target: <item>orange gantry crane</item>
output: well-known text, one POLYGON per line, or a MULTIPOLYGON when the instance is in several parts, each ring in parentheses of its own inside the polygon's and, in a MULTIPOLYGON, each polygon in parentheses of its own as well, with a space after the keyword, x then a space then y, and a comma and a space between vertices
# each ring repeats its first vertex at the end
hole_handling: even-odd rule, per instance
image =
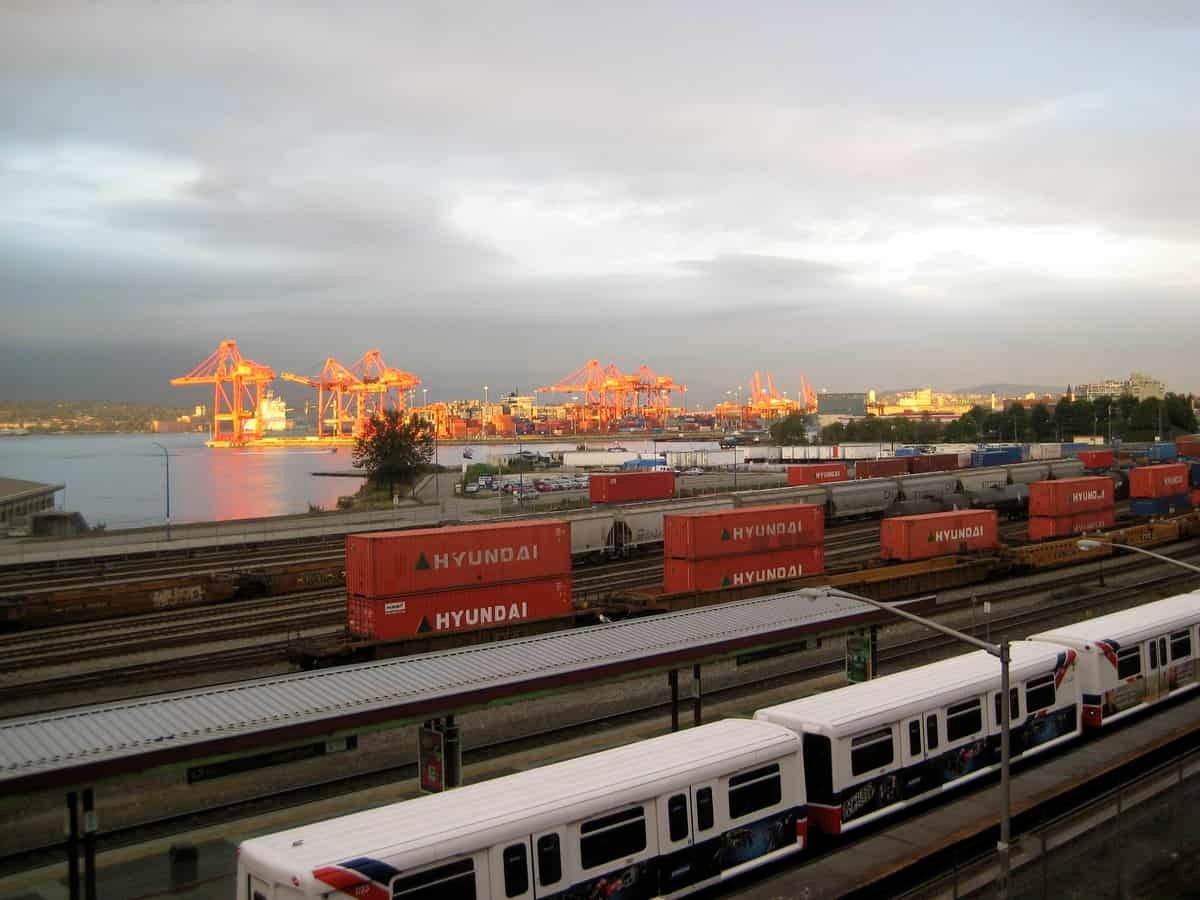
POLYGON ((420 378, 411 373, 387 366, 379 350, 375 349, 368 352, 350 368, 360 382, 358 389, 360 400, 358 411, 359 428, 365 427, 365 423, 374 416, 381 415, 387 409, 389 392, 396 391, 392 407, 401 412, 407 408, 408 391, 422 383, 420 378))
POLYGON ((796 399, 789 398, 778 391, 771 373, 767 371, 765 381, 756 370, 750 385, 749 401, 744 409, 744 416, 760 418, 765 421, 800 412, 810 413, 816 411, 817 401, 815 392, 802 374, 800 378, 800 391, 796 399))
POLYGON ((661 422, 671 407, 670 396, 673 391, 686 391, 686 386, 677 383, 669 376, 660 376, 643 364, 635 373, 625 374, 614 363, 602 368, 598 360, 589 360, 586 364, 554 385, 537 388, 536 393, 567 393, 577 395, 566 407, 577 429, 583 431, 611 431, 625 415, 639 415, 661 422))
POLYGON ((288 372, 282 373, 281 378, 288 381, 305 385, 318 391, 317 422, 317 437, 346 437, 356 433, 358 418, 357 406, 361 404, 360 382, 358 377, 334 358, 328 357, 317 377, 309 377, 288 372))
POLYGON ((251 431, 256 435, 262 434, 261 407, 264 387, 276 377, 271 367, 259 364, 242 356, 235 340, 225 340, 220 343, 217 349, 188 373, 170 381, 173 386, 212 384, 214 389, 212 416, 212 439, 240 443, 245 442, 247 433, 251 431), (254 423, 254 429, 246 428, 249 421, 254 423), (223 424, 228 424, 228 429, 223 429, 223 424))

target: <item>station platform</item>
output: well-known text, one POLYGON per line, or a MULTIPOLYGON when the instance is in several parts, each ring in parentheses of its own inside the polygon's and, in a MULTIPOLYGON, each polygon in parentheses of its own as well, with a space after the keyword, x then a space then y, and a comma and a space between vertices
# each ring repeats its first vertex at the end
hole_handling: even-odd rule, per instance
MULTIPOLYGON (((960 792, 947 802, 935 800, 892 821, 885 821, 864 834, 851 832, 810 862, 797 861, 783 868, 765 870, 760 877, 730 885, 724 896, 770 900, 783 897, 824 898, 895 896, 905 871, 942 862, 947 869, 954 863, 954 849, 965 842, 988 840, 998 832, 1000 815, 999 778, 993 775, 983 787, 960 792)), ((1014 766, 1011 787, 1014 838, 1022 832, 1022 817, 1033 818, 1042 806, 1072 796, 1099 794, 1108 787, 1103 780, 1142 757, 1183 744, 1194 745, 1200 738, 1200 695, 1168 703, 1154 712, 1122 723, 1112 733, 1071 745, 1059 753, 1014 766)))

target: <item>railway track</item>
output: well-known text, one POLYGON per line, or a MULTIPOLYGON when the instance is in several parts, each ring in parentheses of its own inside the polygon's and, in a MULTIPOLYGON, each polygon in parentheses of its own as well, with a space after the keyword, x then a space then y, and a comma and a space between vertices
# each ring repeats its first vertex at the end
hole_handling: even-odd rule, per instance
MULTIPOLYGON (((359 791, 417 778, 416 763, 381 766, 368 771, 330 777, 285 790, 266 791, 228 803, 148 820, 97 834, 97 851, 108 851, 249 816, 279 811, 359 791)), ((554 725, 474 745, 463 750, 464 765, 473 766, 596 732, 663 716, 671 711, 669 702, 636 703, 620 710, 567 725, 554 725)), ((1076 614, 1082 606, 1102 613, 1107 605, 1121 604, 1133 596, 1164 588, 1196 576, 1177 571, 1141 579, 1135 583, 1090 593, 1087 597, 1070 598, 992 618, 990 625, 996 639, 1014 639, 1027 635, 1032 628, 1076 614)), ((840 658, 804 662, 792 669, 705 691, 704 702, 752 700, 763 690, 791 685, 798 686, 841 672, 845 661, 840 658)), ((954 639, 937 634, 880 643, 879 656, 881 668, 900 670, 916 665, 958 643, 954 639)), ((0 874, 7 875, 56 862, 65 850, 65 842, 56 843, 0 857, 0 874)))

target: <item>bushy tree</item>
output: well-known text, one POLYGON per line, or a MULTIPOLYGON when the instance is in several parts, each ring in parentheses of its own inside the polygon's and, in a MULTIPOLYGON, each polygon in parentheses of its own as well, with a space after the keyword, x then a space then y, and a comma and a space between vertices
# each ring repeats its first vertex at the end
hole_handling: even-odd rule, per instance
POLYGON ((368 421, 363 434, 356 439, 353 451, 353 466, 366 470, 371 481, 378 486, 387 485, 390 492, 395 493, 397 485, 410 487, 429 463, 433 455, 434 437, 432 425, 415 417, 407 419, 397 410, 386 410, 382 416, 377 416, 368 421))
POLYGON ((770 426, 769 433, 774 444, 781 445, 803 445, 808 444, 806 432, 806 418, 804 414, 798 413, 793 413, 776 422, 770 426))

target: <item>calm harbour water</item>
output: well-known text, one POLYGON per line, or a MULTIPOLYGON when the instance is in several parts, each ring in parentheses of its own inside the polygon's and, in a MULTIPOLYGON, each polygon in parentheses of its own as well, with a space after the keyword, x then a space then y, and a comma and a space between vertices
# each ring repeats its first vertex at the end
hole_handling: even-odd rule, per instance
MULTIPOLYGON (((90 524, 103 522, 110 528, 127 528, 162 524, 165 514, 165 456, 155 441, 166 447, 170 455, 172 522, 209 521, 304 513, 310 503, 334 509, 339 495, 353 494, 361 484, 357 478, 313 477, 312 472, 344 472, 353 470, 350 447, 338 448, 336 453, 310 448, 251 450, 205 448, 203 435, 55 435, 0 438, 0 476, 67 485, 56 497, 58 507, 81 512, 90 524)), ((438 462, 448 467, 461 465, 466 445, 438 445, 438 462)), ((472 445, 473 462, 485 462, 493 455, 514 452, 517 445, 472 445)), ((595 450, 617 443, 631 451, 648 452, 655 448, 654 441, 615 440, 591 444, 595 450)), ((558 443, 526 443, 523 448, 539 450, 574 450, 578 441, 558 443)), ((715 447, 712 443, 674 442, 657 446, 683 450, 715 447)))

